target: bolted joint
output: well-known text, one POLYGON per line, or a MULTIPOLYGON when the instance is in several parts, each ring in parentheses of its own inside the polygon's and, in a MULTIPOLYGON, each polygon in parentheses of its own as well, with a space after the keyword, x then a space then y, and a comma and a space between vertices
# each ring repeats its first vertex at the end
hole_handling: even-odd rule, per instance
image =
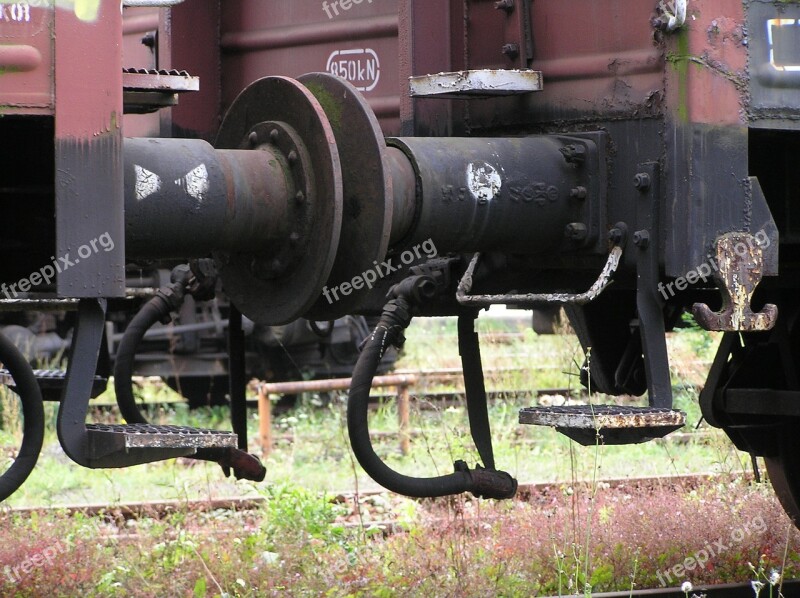
POLYGON ((563 156, 565 161, 570 164, 583 164, 586 160, 586 148, 582 145, 574 144, 570 144, 560 148, 560 151, 563 156))
POLYGON ((618 246, 622 245, 625 235, 624 231, 618 227, 614 227, 609 231, 608 238, 613 245, 618 246))
POLYGON ((565 228, 565 236, 570 239, 574 241, 581 241, 585 240, 588 234, 588 230, 586 225, 582 223, 577 222, 573 222, 568 224, 565 228))
POLYGON ((574 199, 583 200, 587 198, 588 194, 588 190, 583 186, 579 186, 574 188, 570 192, 570 197, 574 199))
POLYGON ((635 245, 641 249, 645 249, 649 246, 650 240, 649 233, 646 229, 634 232, 633 239, 635 245))
POLYGON ((507 43, 502 46, 501 52, 509 58, 513 60, 517 58, 520 54, 519 45, 516 43, 507 43))
POLYGON ((634 178, 634 186, 639 190, 643 192, 648 190, 651 185, 651 180, 649 174, 645 173, 637 173, 634 178))
POLYGON ((498 10, 503 10, 510 14, 514 9, 514 0, 499 0, 494 3, 494 8, 498 10))

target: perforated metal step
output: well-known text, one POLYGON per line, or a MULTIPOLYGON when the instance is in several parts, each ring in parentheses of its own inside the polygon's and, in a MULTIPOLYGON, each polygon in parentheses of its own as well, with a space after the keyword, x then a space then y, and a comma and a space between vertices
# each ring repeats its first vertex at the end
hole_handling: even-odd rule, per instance
POLYGON ((662 437, 684 426, 686 418, 685 412, 670 409, 646 407, 632 407, 613 405, 580 405, 576 406, 542 407, 528 407, 520 410, 519 423, 524 424, 550 426, 579 443, 586 446, 595 444, 599 441, 604 444, 635 444, 662 437))
POLYGON ((125 68, 123 72, 123 100, 125 113, 142 114, 153 112, 165 107, 177 105, 179 93, 199 91, 199 78, 192 76, 186 71, 125 68))
MULTIPOLYGON (((63 370, 51 369, 53 370, 34 370, 34 375, 41 389, 44 401, 60 401, 62 391, 66 377, 66 372, 63 370)), ((107 386, 108 381, 105 377, 95 376, 91 396, 93 398, 103 392, 107 386)), ((14 381, 7 369, 0 369, 0 384, 10 386, 15 386, 14 381)))
POLYGON ((190 455, 194 454, 198 449, 214 449, 237 448, 237 435, 232 432, 166 425, 136 424, 119 425, 89 424, 86 426, 89 442, 89 458, 94 461, 103 461, 105 467, 113 467, 115 462, 129 461, 132 453, 152 453, 152 461, 190 455))

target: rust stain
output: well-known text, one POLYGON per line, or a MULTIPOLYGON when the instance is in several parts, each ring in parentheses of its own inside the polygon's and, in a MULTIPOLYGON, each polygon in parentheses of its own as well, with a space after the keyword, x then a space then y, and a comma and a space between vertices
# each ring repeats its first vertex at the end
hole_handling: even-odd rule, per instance
POLYGON ((706 304, 696 303, 693 307, 693 314, 699 325, 707 330, 732 332, 765 331, 772 329, 776 323, 778 311, 774 304, 766 304, 761 312, 755 314, 751 308, 752 297, 763 275, 763 251, 756 238, 751 233, 729 233, 718 238, 716 244, 715 278, 722 292, 722 309, 718 312, 713 312, 706 304))

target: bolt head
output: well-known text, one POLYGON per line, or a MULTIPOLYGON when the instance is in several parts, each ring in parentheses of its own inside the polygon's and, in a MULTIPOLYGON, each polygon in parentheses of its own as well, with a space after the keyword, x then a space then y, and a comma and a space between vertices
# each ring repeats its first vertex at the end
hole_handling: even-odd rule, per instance
POLYGON ((302 191, 298 191, 295 196, 295 202, 298 204, 302 204, 304 203, 306 198, 304 192, 302 191))
POLYGON ((633 241, 636 246, 642 249, 648 248, 650 240, 649 237, 649 232, 645 230, 636 231, 633 236, 633 241))
POLYGON ((249 134, 248 139, 250 145, 254 147, 254 146, 258 145, 259 139, 258 133, 254 131, 249 134))
POLYGON ((608 238, 614 245, 618 245, 621 243, 623 236, 623 231, 619 228, 612 228, 609 232, 608 238))
POLYGON ((646 191, 650 188, 651 184, 651 180, 649 174, 645 173, 637 173, 634 178, 634 184, 637 189, 641 191, 646 191))
POLYGON ((296 163, 298 159, 298 155, 296 151, 295 150, 291 150, 288 155, 287 158, 290 164, 294 164, 296 163))
POLYGON ((565 236, 570 239, 575 241, 579 241, 583 240, 587 237, 588 233, 586 225, 578 222, 568 224, 565 228, 565 236))
POLYGON ((588 196, 588 192, 586 188, 582 186, 577 187, 572 189, 570 193, 570 196, 575 199, 584 200, 588 196))
POLYGON ((494 9, 504 10, 510 13, 514 10, 514 0, 499 0, 494 3, 494 9))
POLYGON ((515 43, 510 43, 502 45, 501 53, 512 59, 518 58, 520 52, 519 49, 519 45, 515 43))

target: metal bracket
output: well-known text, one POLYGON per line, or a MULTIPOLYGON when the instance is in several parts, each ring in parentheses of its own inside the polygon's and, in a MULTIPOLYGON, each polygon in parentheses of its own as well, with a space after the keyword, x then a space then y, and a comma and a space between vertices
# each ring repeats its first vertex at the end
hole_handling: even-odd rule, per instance
POLYGON ((69 354, 69 363, 58 416, 57 428, 59 440, 66 454, 79 465, 90 467, 89 457, 88 434, 86 426, 86 416, 94 382, 100 349, 104 336, 106 303, 104 299, 84 299, 79 302, 77 322, 69 354))
POLYGON ((514 305, 524 307, 531 307, 546 304, 557 304, 584 305, 592 301, 598 296, 611 284, 613 276, 619 266, 623 250, 621 245, 614 245, 609 255, 606 263, 600 275, 590 289, 583 293, 577 294, 558 293, 528 294, 476 295, 469 295, 473 285, 473 276, 481 254, 476 253, 459 283, 456 294, 457 301, 462 305, 477 307, 486 307, 496 304, 514 305))
POLYGON ((637 206, 637 224, 639 228, 634 234, 633 239, 637 249, 636 265, 637 275, 637 309, 648 390, 650 407, 672 408, 672 393, 662 301, 657 289, 660 276, 659 259, 659 207, 660 171, 657 163, 640 164, 634 183, 641 196, 637 206))
POLYGON ((734 232, 720 236, 716 241, 716 259, 710 259, 714 272, 714 278, 721 288, 723 305, 720 312, 714 312, 704 303, 695 303, 692 309, 693 315, 700 326, 706 330, 713 331, 740 332, 767 331, 774 327, 778 314, 777 305, 766 304, 761 312, 755 314, 751 308, 751 300, 757 286, 761 282, 763 271, 763 251, 756 237, 749 233, 734 232))

